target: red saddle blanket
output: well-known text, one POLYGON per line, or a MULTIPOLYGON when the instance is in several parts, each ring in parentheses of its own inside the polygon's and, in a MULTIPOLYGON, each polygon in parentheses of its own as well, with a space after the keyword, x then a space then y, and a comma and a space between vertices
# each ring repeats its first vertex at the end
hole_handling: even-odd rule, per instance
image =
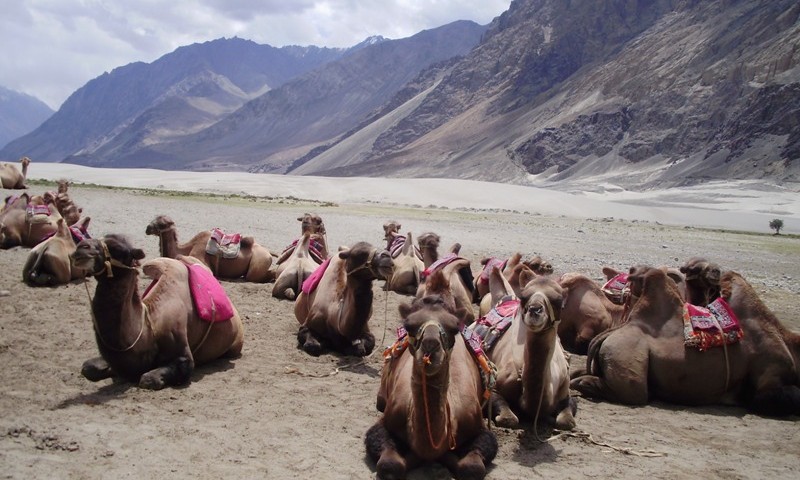
POLYGON ((743 332, 737 317, 728 304, 724 299, 718 298, 705 308, 685 303, 683 313, 685 346, 696 348, 701 351, 714 347, 736 343, 743 338, 743 332))
POLYGON ((330 263, 331 259, 328 258, 314 270, 310 276, 302 283, 301 291, 307 295, 313 292, 319 284, 324 274, 330 263))
POLYGON ((439 269, 443 268, 447 265, 463 257, 459 257, 456 253, 449 253, 432 264, 421 273, 421 278, 424 279, 432 273, 439 269))
POLYGON ((625 294, 628 289, 628 274, 624 273, 620 273, 609 280, 603 285, 602 290, 609 300, 616 304, 620 305, 624 303, 624 298, 625 294))
POLYGON ((190 288, 194 304, 200 318, 210 322, 220 322, 230 320, 234 314, 234 308, 224 289, 216 278, 207 269, 200 265, 196 264, 187 264, 189 275, 190 288))
POLYGON ((476 320, 475 322, 464 329, 464 334, 465 338, 475 351, 479 349, 488 352, 511 325, 519 310, 521 303, 518 298, 511 296, 507 296, 502 299, 487 315, 476 320))
POLYGON ((479 278, 479 282, 485 284, 489 282, 489 278, 493 267, 495 267, 502 271, 506 267, 507 260, 500 259, 495 257, 491 257, 484 266, 480 274, 479 278))

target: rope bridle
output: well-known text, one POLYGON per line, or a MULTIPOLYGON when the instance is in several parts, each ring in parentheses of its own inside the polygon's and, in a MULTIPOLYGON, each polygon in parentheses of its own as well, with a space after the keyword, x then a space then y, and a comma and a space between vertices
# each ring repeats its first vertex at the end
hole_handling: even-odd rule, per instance
MULTIPOLYGON (((456 446, 455 437, 452 426, 452 420, 449 402, 446 397, 445 391, 445 414, 447 418, 445 429, 438 441, 434 441, 431 427, 429 405, 428 399, 427 376, 425 372, 425 367, 430 364, 430 358, 426 353, 423 357, 422 376, 422 384, 424 411, 429 442, 435 450, 440 448, 446 439, 450 440, 448 445, 450 450, 455 450, 456 446)), ((439 330, 439 334, 442 347, 445 353, 445 362, 449 362, 450 356, 453 346, 447 347, 446 334, 440 323, 434 320, 429 320, 420 327, 417 334, 420 338, 428 326, 436 326, 439 330)), ((417 336, 412 336, 409 332, 408 336, 409 348, 413 354, 416 354, 418 343, 417 336)))

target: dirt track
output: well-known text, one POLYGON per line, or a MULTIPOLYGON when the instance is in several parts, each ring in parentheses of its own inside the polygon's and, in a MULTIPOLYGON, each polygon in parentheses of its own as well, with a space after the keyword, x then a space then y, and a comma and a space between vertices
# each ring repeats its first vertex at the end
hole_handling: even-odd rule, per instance
MULTIPOLYGON (((329 353, 314 359, 295 348, 297 326, 291 303, 271 298, 271 285, 223 282, 245 320, 246 340, 242 358, 197 369, 190 386, 150 392, 125 383, 90 383, 79 374, 82 361, 97 354, 89 313, 87 291, 81 282, 58 288, 31 289, 19 280, 27 249, 0 251, 0 289, 11 293, 0 298, 0 472, 3 478, 374 478, 374 466, 364 456, 363 435, 379 416, 374 405, 382 359, 377 353, 363 362, 329 353)), ((159 195, 105 189, 72 188, 72 197, 92 217, 91 234, 125 233, 152 258, 157 255, 157 238, 144 236, 145 225, 158 213, 173 216, 184 240, 198 231, 214 227, 251 234, 272 250, 279 250, 299 234, 298 216, 307 210, 321 214, 327 226, 329 245, 348 245, 360 240, 381 244, 383 221, 400 219, 404 231, 439 233, 444 248, 457 241, 463 245, 462 253, 477 263, 482 256, 539 253, 553 263, 557 272, 578 271, 599 277, 602 264, 624 269, 635 263, 678 265, 692 255, 703 255, 746 276, 781 320, 800 331, 800 241, 791 238, 734 234, 668 227, 642 222, 578 220, 507 213, 402 208, 374 205, 330 206, 216 198, 159 195)), ((501 449, 489 474, 489 479, 549 478, 800 478, 800 424, 797 417, 781 420, 758 417, 738 408, 717 406, 688 408, 657 403, 637 409, 580 399, 577 421, 580 434, 538 443, 529 424, 524 430, 496 429, 501 449)), ((389 344, 398 321, 397 304, 407 298, 384 293, 376 283, 372 328, 378 340, 389 344)), ((408 478, 450 478, 445 469, 434 465, 413 471, 408 478)))

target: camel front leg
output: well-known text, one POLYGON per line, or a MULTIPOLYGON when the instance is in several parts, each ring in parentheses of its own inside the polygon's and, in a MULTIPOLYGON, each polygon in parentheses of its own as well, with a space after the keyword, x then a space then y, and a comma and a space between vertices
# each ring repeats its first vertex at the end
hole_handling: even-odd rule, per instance
POLYGON ((167 386, 172 386, 188 384, 190 382, 192 373, 194 368, 194 360, 190 349, 187 343, 182 353, 167 364, 144 373, 139 380, 139 387, 154 390, 159 390, 167 386))
POLYGON ((301 326, 297 334, 298 346, 304 350, 307 353, 313 356, 317 357, 321 355, 323 348, 321 343, 314 335, 309 328, 305 326, 301 326))
POLYGON ((101 357, 95 357, 84 362, 82 366, 81 373, 84 377, 93 382, 94 382, 113 377, 114 374, 107 362, 101 357))
POLYGON ((486 475, 486 466, 491 463, 495 457, 498 449, 498 445, 495 434, 484 428, 467 447, 459 450, 464 456, 459 457, 456 453, 450 452, 446 453, 441 462, 450 470, 454 477, 460 480, 482 480, 486 475))
POLYGON ((497 426, 505 428, 519 428, 519 419, 513 412, 505 398, 497 392, 492 392, 490 400, 493 410, 496 414, 493 419, 497 426))
POLYGON ((343 352, 346 355, 361 357, 367 356, 373 351, 375 344, 375 340, 374 335, 369 332, 367 332, 357 339, 350 342, 350 344, 346 346, 343 352))
POLYGON ((367 432, 365 438, 365 446, 369 457, 376 462, 376 467, 379 479, 388 480, 401 479, 405 479, 408 466, 406 461, 398 451, 396 444, 388 431, 380 421, 371 427, 367 432))

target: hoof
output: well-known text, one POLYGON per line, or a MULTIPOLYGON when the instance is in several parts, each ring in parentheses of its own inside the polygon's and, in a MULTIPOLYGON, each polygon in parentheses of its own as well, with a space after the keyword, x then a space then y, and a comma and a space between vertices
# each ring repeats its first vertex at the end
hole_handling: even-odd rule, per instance
POLYGON ((377 478, 381 480, 401 480, 406 478, 406 469, 403 463, 394 458, 383 458, 386 456, 382 456, 378 461, 376 466, 378 475, 377 478))
POLYGON ((139 384, 138 384, 140 388, 151 390, 158 390, 163 389, 166 385, 163 379, 160 375, 150 374, 153 372, 148 372, 140 377, 139 384))
POLYGON ((495 416, 495 423, 498 427, 507 428, 519 428, 519 420, 517 416, 509 412, 508 414, 504 414, 495 416))
POLYGON ((309 339, 303 344, 302 349, 307 353, 312 356, 317 357, 321 355, 323 349, 320 343, 315 340, 309 339))
POLYGON ((464 457, 458 462, 456 476, 460 480, 481 480, 485 478, 486 474, 486 468, 482 458, 477 453, 473 452, 464 457))

